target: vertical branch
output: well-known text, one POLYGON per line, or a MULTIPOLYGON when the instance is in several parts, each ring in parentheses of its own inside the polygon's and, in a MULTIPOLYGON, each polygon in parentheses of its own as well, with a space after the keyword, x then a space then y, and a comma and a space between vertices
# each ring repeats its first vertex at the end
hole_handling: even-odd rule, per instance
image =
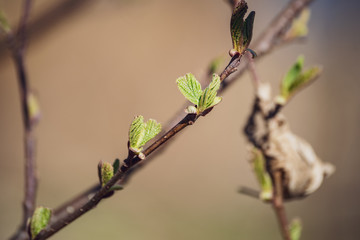
MULTIPOLYGON (((272 105, 272 102, 266 102, 266 98, 270 98, 270 96, 265 96, 261 89, 264 82, 261 81, 256 71, 255 65, 251 54, 247 51, 246 55, 248 59, 248 67, 251 74, 257 96, 254 101, 254 105, 247 124, 245 128, 245 133, 249 140, 254 146, 263 151, 262 145, 256 140, 255 135, 256 125, 254 121, 255 115, 258 111, 262 112, 262 115, 265 122, 270 119, 266 117, 269 115, 268 107, 263 104, 272 105), (262 104, 259 103, 262 102, 262 104)), ((272 204, 277 217, 284 240, 291 240, 288 226, 288 222, 285 209, 283 202, 283 191, 282 172, 279 170, 271 171, 271 169, 267 169, 269 170, 273 180, 272 182, 274 193, 272 200, 272 204)), ((267 95, 271 94, 269 90, 266 94, 267 95)))
POLYGON ((34 123, 31 118, 28 102, 30 90, 25 64, 24 58, 26 46, 26 26, 29 18, 32 1, 30 0, 24 0, 22 14, 18 29, 15 35, 13 33, 9 33, 8 39, 12 52, 14 62, 16 69, 19 86, 20 98, 24 129, 24 141, 25 163, 25 191, 23 203, 23 216, 21 224, 18 230, 11 239, 28 239, 27 227, 28 219, 32 216, 35 206, 37 183, 35 160, 35 141, 33 129, 34 127, 34 123))
POLYGON ((275 187, 274 192, 275 193, 273 199, 272 204, 278 220, 280 227, 284 240, 291 240, 291 239, 289 231, 288 222, 283 202, 283 197, 282 188, 283 190, 282 181, 282 175, 280 171, 275 171, 273 174, 273 179, 275 187))

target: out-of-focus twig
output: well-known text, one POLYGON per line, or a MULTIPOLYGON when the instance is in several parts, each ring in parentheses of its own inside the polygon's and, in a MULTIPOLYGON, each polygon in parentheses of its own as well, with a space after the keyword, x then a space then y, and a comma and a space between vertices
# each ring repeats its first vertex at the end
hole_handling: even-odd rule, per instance
MULTIPOLYGON (((265 121, 270 119, 267 117, 271 111, 271 107, 274 105, 270 99, 269 92, 271 91, 263 91, 263 89, 266 89, 266 83, 260 81, 259 77, 257 73, 253 59, 251 54, 247 54, 248 60, 248 64, 254 85, 256 97, 255 98, 252 110, 248 119, 248 121, 244 129, 244 132, 248 139, 251 144, 263 153, 264 153, 264 141, 267 141, 268 137, 258 139, 255 136, 257 130, 257 125, 255 122, 255 118, 256 114, 261 113, 265 121)), ((269 158, 267 164, 267 169, 272 177, 274 193, 271 201, 279 223, 280 227, 284 240, 291 240, 289 231, 288 222, 283 202, 283 177, 281 172, 282 171, 278 170, 273 173, 269 167, 269 158)), ((264 123, 267 125, 267 122, 264 123)))
POLYGON ((273 207, 277 217, 284 240, 291 240, 290 235, 289 229, 289 225, 286 214, 285 209, 283 202, 283 189, 281 171, 276 171, 273 175, 274 182, 275 188, 275 193, 272 201, 273 207))
POLYGON ((34 127, 35 123, 32 118, 29 107, 30 91, 29 82, 24 59, 27 40, 27 30, 26 28, 29 17, 32 4, 32 0, 24 0, 24 4, 21 18, 18 29, 16 33, 10 31, 7 36, 8 43, 11 49, 16 69, 19 85, 24 129, 24 140, 25 162, 25 193, 23 203, 23 216, 21 224, 17 231, 11 239, 28 239, 29 237, 27 230, 27 226, 28 220, 33 214, 35 207, 37 184, 35 154, 35 146, 34 127))
MULTIPOLYGON (((31 21, 27 22, 26 27, 27 31, 27 38, 32 40, 37 37, 38 37, 48 30, 50 29, 54 29, 55 25, 60 22, 64 19, 69 17, 72 14, 78 12, 82 8, 88 4, 96 1, 92 0, 63 0, 61 1, 57 1, 48 9, 34 17, 31 21)), ((8 43, 7 37, 3 37, 5 38, 0 38, 0 60, 7 55, 3 54, 7 48, 7 41, 8 43)))

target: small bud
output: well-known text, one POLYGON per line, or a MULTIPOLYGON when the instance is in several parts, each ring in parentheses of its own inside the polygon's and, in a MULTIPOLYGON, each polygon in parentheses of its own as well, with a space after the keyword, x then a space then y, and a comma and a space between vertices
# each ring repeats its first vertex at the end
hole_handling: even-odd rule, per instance
POLYGON ((229 54, 232 58, 233 57, 237 54, 238 54, 238 51, 234 49, 230 49, 232 50, 229 50, 229 54))
POLYGON ((282 96, 276 96, 275 100, 275 104, 276 103, 280 105, 285 105, 287 100, 282 96))
POLYGON ((140 152, 138 155, 138 157, 142 160, 144 160, 146 157, 144 153, 140 152))
POLYGON ((272 199, 273 195, 273 191, 271 178, 265 167, 265 160, 263 155, 261 151, 255 148, 253 150, 253 168, 261 188, 260 196, 259 196, 261 200, 266 201, 268 201, 272 199))
POLYGON ((43 207, 37 207, 34 212, 32 217, 30 221, 30 230, 32 239, 34 239, 39 233, 42 230, 47 226, 50 220, 51 216, 51 209, 43 207))
POLYGON ((291 223, 289 228, 291 240, 299 240, 301 236, 302 226, 300 219, 293 219, 291 223))
POLYGON ((114 175, 113 170, 114 172, 113 166, 109 163, 106 162, 102 164, 101 169, 101 182, 102 186, 105 186, 108 182, 113 176, 114 175))
POLYGON ((191 114, 196 114, 197 112, 197 108, 194 106, 188 106, 185 110, 186 113, 191 114))
POLYGON ((113 173, 115 174, 118 170, 120 166, 120 161, 121 160, 117 159, 113 162, 113 173))
POLYGON ((29 115, 31 123, 34 124, 38 123, 40 119, 41 115, 41 112, 39 104, 37 99, 35 95, 31 92, 30 92, 27 97, 27 103, 29 111, 29 115))

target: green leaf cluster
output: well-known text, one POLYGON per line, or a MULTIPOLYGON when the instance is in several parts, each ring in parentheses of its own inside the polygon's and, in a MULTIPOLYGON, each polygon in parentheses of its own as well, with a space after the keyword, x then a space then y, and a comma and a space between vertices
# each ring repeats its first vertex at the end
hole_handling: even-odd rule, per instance
POLYGON ((140 115, 136 117, 135 118, 130 126, 129 135, 129 140, 130 146, 129 146, 132 151, 138 154, 142 151, 142 146, 143 146, 149 141, 157 135, 161 130, 161 124, 156 122, 157 121, 152 119, 148 120, 145 124, 144 119, 144 117, 140 115))
POLYGON ((304 56, 299 56, 297 60, 287 73, 283 79, 281 83, 280 92, 281 90, 281 95, 279 99, 278 100, 279 103, 284 104, 297 92, 304 87, 310 83, 314 80, 319 76, 321 72, 321 68, 319 67, 313 67, 305 71, 303 71, 304 60, 304 56))
POLYGON ((233 46, 233 49, 241 54, 243 54, 245 50, 247 50, 252 38, 253 27, 255 15, 254 11, 250 12, 247 18, 244 21, 244 17, 246 13, 248 8, 247 3, 243 0, 241 0, 236 6, 233 11, 230 24, 230 28, 233 46))
POLYGON ((223 99, 217 96, 217 92, 220 87, 220 78, 217 74, 213 74, 212 80, 209 85, 203 91, 200 84, 197 80, 193 74, 189 73, 184 76, 179 78, 176 80, 178 87, 180 91, 185 97, 187 99, 194 104, 195 104, 195 108, 191 107, 188 108, 188 112, 191 113, 201 114, 206 110, 218 104, 223 99))
POLYGON ((259 149, 254 148, 253 151, 254 158, 253 159, 253 165, 254 171, 261 188, 260 199, 266 201, 271 200, 273 196, 273 190, 271 178, 265 167, 265 161, 264 157, 262 153, 259 149))
POLYGON ((40 206, 36 208, 30 221, 30 230, 32 239, 33 239, 37 236, 39 232, 45 228, 48 224, 50 220, 51 216, 51 209, 40 206))
POLYGON ((290 236, 291 240, 299 240, 301 236, 302 229, 302 225, 300 220, 298 219, 293 219, 291 223, 289 228, 290 234, 290 236))

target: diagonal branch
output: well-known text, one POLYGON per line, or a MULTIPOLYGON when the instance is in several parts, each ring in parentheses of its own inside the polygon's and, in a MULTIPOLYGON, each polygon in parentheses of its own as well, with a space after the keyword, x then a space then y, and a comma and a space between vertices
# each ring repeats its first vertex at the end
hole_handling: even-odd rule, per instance
MULTIPOLYGON (((128 158, 123 161, 123 163, 117 172, 109 182, 103 187, 88 201, 85 204, 73 209, 71 213, 60 219, 56 218, 42 231, 36 236, 35 240, 41 240, 46 239, 54 234, 87 212, 95 207, 101 200, 105 198, 110 188, 123 178, 127 171, 140 162, 145 160, 137 156, 132 158, 128 158)), ((188 126, 193 125, 196 121, 201 115, 193 114, 187 114, 184 118, 171 129, 156 141, 143 151, 143 155, 147 156, 154 152, 154 151, 160 147, 177 134, 188 126)), ((229 71, 230 75, 233 71, 229 71)), ((225 79, 228 75, 224 75, 225 79)))
MULTIPOLYGON (((310 4, 313 0, 292 0, 274 19, 256 41, 253 48, 258 54, 256 60, 266 55, 276 46, 280 46, 283 33, 284 33, 288 25, 290 25, 293 20, 306 6, 310 4)), ((97 184, 73 198, 53 211, 53 219, 63 219, 74 209, 84 204, 89 201, 89 197, 99 190, 99 185, 97 184)), ((134 167, 130 168, 120 181, 122 185, 126 184, 133 175, 153 160, 156 155, 161 153, 166 148, 163 147, 157 151, 146 159, 146 161, 142 161, 135 165, 134 167)), ((243 64, 236 68, 239 69, 231 76, 227 78, 222 82, 221 87, 218 92, 220 93, 225 91, 233 83, 240 78, 249 65, 243 63, 243 64)), ((175 124, 183 117, 184 113, 183 109, 189 104, 185 104, 176 114, 168 123, 166 129, 175 124)))
MULTIPOLYGON (((287 28, 292 22, 297 15, 309 4, 314 0, 292 0, 274 19, 265 29, 252 47, 257 52, 257 56, 254 60, 261 58, 271 52, 276 46, 280 46, 284 43, 290 43, 288 42, 283 42, 283 36, 287 28)), ((229 77, 225 79, 222 83, 220 88, 218 92, 220 94, 225 91, 237 80, 238 80, 249 66, 248 63, 244 63, 237 67, 237 71, 229 77)), ((164 148, 160 151, 159 151, 148 160, 139 164, 126 174, 122 182, 123 184, 127 183, 131 176, 150 162, 152 161, 148 161, 154 159, 154 156, 161 153, 164 148)), ((188 105, 186 102, 181 108, 172 118, 164 128, 164 129, 168 129, 177 122, 183 117, 184 113, 183 109, 185 109, 188 105)))
POLYGON ((280 227, 281 232, 283 236, 284 240, 291 240, 288 221, 286 215, 285 208, 283 202, 283 190, 282 179, 282 175, 281 171, 275 171, 273 174, 274 183, 275 187, 275 196, 273 197, 272 204, 278 220, 280 227))

